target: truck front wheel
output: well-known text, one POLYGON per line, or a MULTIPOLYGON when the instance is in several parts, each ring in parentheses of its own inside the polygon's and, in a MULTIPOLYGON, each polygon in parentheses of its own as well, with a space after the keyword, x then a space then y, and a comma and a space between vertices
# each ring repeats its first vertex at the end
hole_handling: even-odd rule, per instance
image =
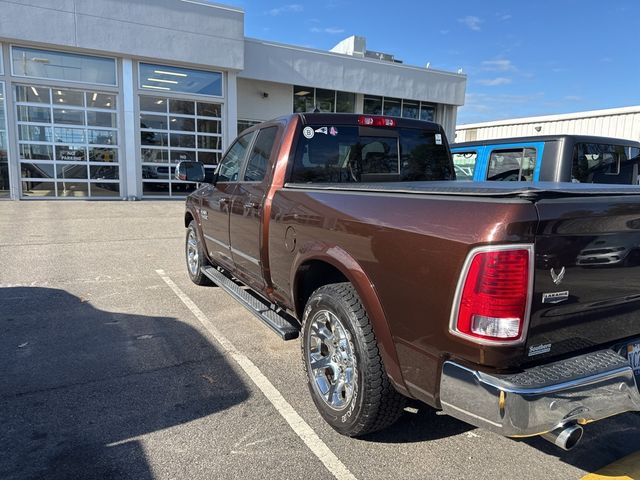
POLYGON ((354 287, 349 283, 337 283, 321 287, 312 294, 305 306, 302 329, 302 349, 303 363, 307 376, 309 389, 315 404, 323 418, 338 432, 351 437, 360 436, 385 428, 397 420, 404 408, 405 398, 394 389, 385 372, 375 336, 366 312, 354 287))
POLYGON ((195 220, 191 220, 187 229, 185 244, 185 254, 188 274, 192 282, 198 285, 213 285, 212 281, 202 273, 201 268, 208 265, 208 263, 204 254, 201 243, 198 236, 197 227, 195 220))

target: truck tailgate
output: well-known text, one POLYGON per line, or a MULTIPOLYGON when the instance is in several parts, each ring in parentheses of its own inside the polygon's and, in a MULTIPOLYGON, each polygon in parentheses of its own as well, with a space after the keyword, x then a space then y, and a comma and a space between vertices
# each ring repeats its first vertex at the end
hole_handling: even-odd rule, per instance
POLYGON ((640 337, 640 195, 621 195, 543 199, 536 203, 540 219, 535 242, 535 278, 530 323, 526 346, 527 363, 603 345, 609 345, 619 340, 640 337))

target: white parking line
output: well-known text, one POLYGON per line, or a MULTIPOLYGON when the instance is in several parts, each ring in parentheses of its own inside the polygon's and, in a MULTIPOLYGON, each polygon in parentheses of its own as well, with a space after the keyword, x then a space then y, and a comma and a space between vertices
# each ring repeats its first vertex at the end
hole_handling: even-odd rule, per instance
POLYGON ((163 270, 155 270, 158 274, 177 296, 194 315, 201 324, 222 348, 224 352, 233 358, 276 409, 293 430, 336 479, 341 480, 357 480, 356 478, 285 399, 282 395, 250 359, 236 349, 234 345, 216 329, 208 318, 190 298, 169 278, 163 270))

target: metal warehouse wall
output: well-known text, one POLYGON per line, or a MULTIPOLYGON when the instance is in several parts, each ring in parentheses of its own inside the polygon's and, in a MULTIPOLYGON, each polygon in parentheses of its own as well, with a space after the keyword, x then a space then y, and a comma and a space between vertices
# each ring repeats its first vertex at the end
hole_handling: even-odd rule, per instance
POLYGON ((474 124, 460 125, 456 128, 456 142, 527 136, 562 134, 574 134, 603 136, 628 139, 640 141, 640 107, 577 113, 573 114, 526 118, 474 124))

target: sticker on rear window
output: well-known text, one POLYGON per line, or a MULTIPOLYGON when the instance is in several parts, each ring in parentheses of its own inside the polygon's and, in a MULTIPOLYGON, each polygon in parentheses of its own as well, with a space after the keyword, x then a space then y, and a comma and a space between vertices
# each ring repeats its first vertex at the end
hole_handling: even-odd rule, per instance
POLYGON ((313 128, 312 128, 308 126, 303 129, 303 136, 308 139, 312 139, 313 138, 315 133, 314 132, 313 128))
POLYGON ((438 133, 436 134, 435 135, 435 144, 438 145, 442 145, 442 135, 438 133))
POLYGON ((325 127, 322 127, 315 129, 315 133, 321 133, 325 135, 329 134, 328 133, 328 127, 324 126, 325 127))
POLYGON ((329 134, 332 136, 337 136, 338 134, 338 130, 334 127, 332 126, 329 131, 329 134))

